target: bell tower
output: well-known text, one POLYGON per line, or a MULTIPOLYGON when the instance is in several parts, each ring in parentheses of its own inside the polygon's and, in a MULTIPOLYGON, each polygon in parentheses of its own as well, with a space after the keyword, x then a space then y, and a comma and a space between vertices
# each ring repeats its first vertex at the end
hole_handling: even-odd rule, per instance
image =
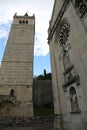
POLYGON ((8 39, 5 51, 2 62, 1 66, 0 75, 0 117, 29 117, 33 116, 33 110, 32 93, 33 75, 33 66, 34 48, 34 43, 35 25, 35 16, 28 16, 27 12, 24 16, 17 16, 16 12, 13 18, 13 21, 8 39))

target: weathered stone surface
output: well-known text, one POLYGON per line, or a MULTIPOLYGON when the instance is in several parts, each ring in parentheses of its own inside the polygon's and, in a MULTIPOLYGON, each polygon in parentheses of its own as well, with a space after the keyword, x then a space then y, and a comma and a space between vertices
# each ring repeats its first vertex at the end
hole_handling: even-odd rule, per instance
POLYGON ((34 105, 39 106, 47 105, 47 104, 51 107, 53 107, 53 94, 52 85, 52 81, 50 80, 34 80, 33 83, 33 95, 34 105))
MULTIPOLYGON (((84 11, 84 17, 81 13, 81 11, 82 7, 80 7, 83 2, 84 4, 84 1, 78 1, 79 5, 79 8, 77 3, 76 5, 77 1, 71 0, 73 1, 68 0, 62 1, 64 0, 55 0, 55 2, 52 15, 48 32, 48 41, 50 48, 51 61, 52 71, 52 81, 53 87, 54 107, 54 112, 57 114, 62 114, 62 118, 59 120, 61 120, 63 124, 64 130, 80 130, 86 130, 87 128, 87 78, 87 31, 87 17, 86 19, 87 12, 84 11), (65 28, 64 27, 64 23, 67 27, 67 24, 70 25, 70 31, 68 37, 68 40, 66 40, 67 37, 63 37, 62 38, 62 34, 63 32, 65 36, 66 36, 67 32, 66 27, 65 28), (61 43, 61 46, 60 43, 60 39, 67 41, 65 43, 61 43), (70 64, 74 65, 74 67, 69 70, 70 64), (63 30, 65 29, 66 33, 65 34, 63 30), (74 91, 71 91, 71 88, 73 88, 74 91), (72 82, 73 77, 75 78, 72 82), (65 52, 63 51, 67 52, 69 53, 63 53, 65 52), (62 33, 60 33, 62 30, 63 31, 62 33), (65 68, 69 67, 68 68, 68 69, 65 68)), ((62 125, 55 122, 55 129, 59 129, 59 125, 61 130, 62 126, 62 125)), ((85 5, 84 10, 86 10, 87 8, 86 2, 85 5)))
POLYGON ((35 22, 35 17, 33 16, 14 16, 13 22, 8 39, 5 51, 2 62, 0 70, 0 117, 29 117, 33 116, 33 109, 32 94, 33 76, 33 65, 34 47, 34 40, 35 22))
POLYGON ((14 130, 18 130, 16 129, 21 130, 32 130, 30 129, 37 130, 48 130, 50 127, 50 130, 54 130, 53 129, 54 124, 53 126, 54 122, 54 116, 50 116, 46 117, 39 117, 25 118, 26 119, 22 118, 9 118, 5 119, 7 118, 0 119, 0 130, 11 130, 9 129, 14 130))

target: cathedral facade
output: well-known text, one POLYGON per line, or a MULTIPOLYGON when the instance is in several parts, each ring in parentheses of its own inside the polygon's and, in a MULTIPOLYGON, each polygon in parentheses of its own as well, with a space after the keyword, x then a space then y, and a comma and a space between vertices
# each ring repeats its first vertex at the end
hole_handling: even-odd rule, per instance
POLYGON ((54 111, 56 116, 55 123, 55 130, 86 130, 87 128, 87 59, 87 9, 87 1, 85 0, 55 0, 51 19, 49 23, 48 36, 48 42, 50 49, 51 64, 52 70, 52 79, 53 93, 54 107, 54 111))
POLYGON ((0 72, 0 117, 21 117, 26 118, 24 117, 29 117, 33 116, 33 107, 32 94, 33 76, 33 66, 34 48, 34 42, 35 24, 35 19, 34 15, 32 16, 28 16, 27 12, 24 16, 17 16, 17 14, 15 14, 13 18, 13 22, 11 28, 6 46, 5 52, 3 58, 1 65, 0 72))

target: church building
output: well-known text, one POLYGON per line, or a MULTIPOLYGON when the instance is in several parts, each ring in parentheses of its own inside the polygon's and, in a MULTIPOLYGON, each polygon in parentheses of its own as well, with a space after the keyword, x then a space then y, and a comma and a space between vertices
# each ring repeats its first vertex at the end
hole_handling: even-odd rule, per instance
POLYGON ((55 0, 51 19, 49 23, 48 36, 48 42, 50 50, 51 63, 52 71, 52 82, 53 92, 54 108, 54 112, 56 116, 55 121, 55 130, 87 130, 87 0, 55 0))

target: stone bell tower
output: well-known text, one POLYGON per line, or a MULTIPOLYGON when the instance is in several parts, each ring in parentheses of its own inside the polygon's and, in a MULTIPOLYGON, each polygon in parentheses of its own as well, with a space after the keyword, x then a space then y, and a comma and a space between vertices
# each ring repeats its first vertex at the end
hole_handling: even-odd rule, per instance
POLYGON ((34 43, 35 25, 35 19, 34 15, 32 16, 28 16, 27 12, 24 16, 17 16, 17 14, 14 15, 13 20, 13 21, 10 32, 6 47, 2 62, 0 70, 0 117, 29 117, 33 116, 33 110, 32 93, 33 75, 33 66, 34 48, 34 43))

